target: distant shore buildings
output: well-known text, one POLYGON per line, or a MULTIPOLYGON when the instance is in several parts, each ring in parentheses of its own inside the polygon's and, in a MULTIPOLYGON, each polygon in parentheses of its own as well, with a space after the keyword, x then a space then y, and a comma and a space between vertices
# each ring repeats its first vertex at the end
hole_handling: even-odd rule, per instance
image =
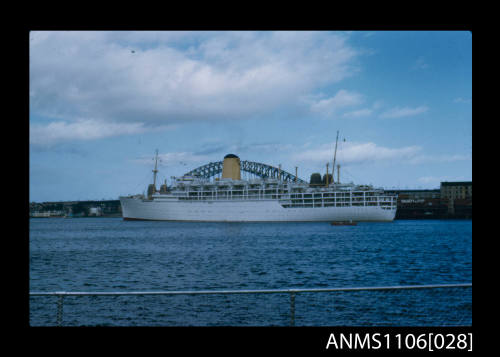
POLYGON ((32 202, 29 206, 30 217, 34 218, 67 217, 121 217, 121 206, 119 200, 106 200, 104 201, 76 201, 54 202, 44 202, 40 203, 32 202))

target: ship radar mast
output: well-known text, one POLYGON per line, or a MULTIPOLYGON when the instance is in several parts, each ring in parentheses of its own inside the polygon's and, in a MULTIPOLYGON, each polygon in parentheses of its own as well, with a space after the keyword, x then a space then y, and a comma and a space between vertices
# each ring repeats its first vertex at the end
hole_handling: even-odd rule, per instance
POLYGON ((153 183, 148 185, 147 195, 148 199, 151 199, 153 194, 154 194, 157 192, 158 192, 156 188, 156 180, 158 171, 157 166, 158 168, 158 149, 156 150, 155 161, 155 165, 154 170, 152 170, 154 174, 153 183))
MULTIPOLYGON (((337 148, 339 132, 337 129, 337 132, 336 141, 334 155, 332 169, 332 183, 334 183, 334 174, 336 159, 337 148)), ((339 181, 338 183, 340 183, 339 181)))
POLYGON ((158 156, 158 149, 156 149, 155 162, 155 167, 153 171, 154 175, 153 185, 154 187, 155 192, 156 190, 156 177, 158 172, 157 168, 158 156))

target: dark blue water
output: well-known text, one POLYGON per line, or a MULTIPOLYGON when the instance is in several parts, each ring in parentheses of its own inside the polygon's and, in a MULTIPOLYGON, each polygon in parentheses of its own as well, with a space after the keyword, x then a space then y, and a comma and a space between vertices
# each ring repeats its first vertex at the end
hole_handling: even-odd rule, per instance
MULTIPOLYGON (((74 219, 30 219, 30 291, 123 291, 275 289, 472 283, 472 220, 449 220, 395 221, 391 223, 360 223, 356 226, 332 226, 326 223, 200 223, 125 221, 119 218, 78 218, 74 219)), ((63 325, 84 325, 251 326, 287 325, 290 321, 290 298, 288 294, 169 296, 136 296, 64 297, 63 325)), ((410 325, 470 325, 472 321, 472 288, 426 290, 318 293, 299 293, 295 299, 295 325, 383 325, 387 326, 410 325)), ((30 325, 54 325, 56 321, 56 296, 31 296, 30 301, 30 325)))

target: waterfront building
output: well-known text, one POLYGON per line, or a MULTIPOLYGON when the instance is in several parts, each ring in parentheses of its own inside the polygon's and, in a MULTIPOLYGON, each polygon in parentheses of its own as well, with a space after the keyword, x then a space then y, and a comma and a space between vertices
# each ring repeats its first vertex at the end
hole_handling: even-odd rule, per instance
POLYGON ((464 182, 441 182, 440 190, 441 194, 441 198, 444 200, 449 199, 447 200, 466 199, 472 199, 472 181, 466 181, 464 182))

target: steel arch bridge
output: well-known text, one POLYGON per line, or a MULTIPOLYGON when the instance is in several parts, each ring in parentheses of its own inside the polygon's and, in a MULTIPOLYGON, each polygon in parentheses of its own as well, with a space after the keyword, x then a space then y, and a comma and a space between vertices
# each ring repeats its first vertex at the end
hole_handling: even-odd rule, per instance
MULTIPOLYGON (((243 171, 254 174, 262 178, 276 178, 282 181, 289 182, 295 182, 306 183, 305 181, 290 173, 275 167, 260 163, 248 161, 240 161, 240 167, 243 171)), ((205 165, 199 167, 185 174, 187 176, 196 176, 204 178, 209 178, 221 173, 223 168, 223 161, 216 162, 211 162, 205 165)))

